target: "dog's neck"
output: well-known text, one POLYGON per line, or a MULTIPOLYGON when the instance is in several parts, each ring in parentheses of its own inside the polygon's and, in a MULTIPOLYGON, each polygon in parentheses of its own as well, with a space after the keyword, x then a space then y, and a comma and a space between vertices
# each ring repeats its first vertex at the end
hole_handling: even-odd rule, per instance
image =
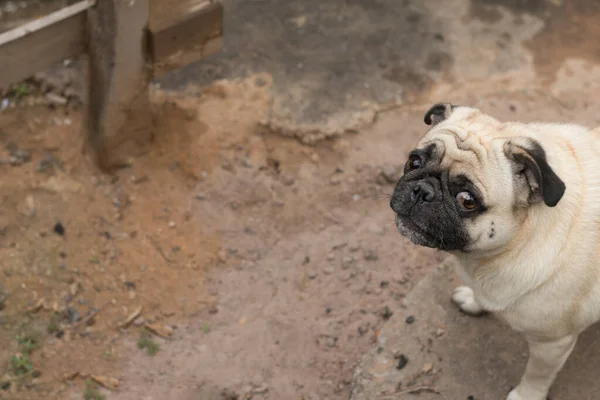
POLYGON ((454 253, 462 267, 461 275, 469 284, 482 300, 483 305, 490 311, 501 311, 510 307, 522 297, 534 291, 551 280, 563 263, 561 259, 561 251, 566 243, 562 240, 569 229, 569 220, 550 218, 552 212, 561 212, 556 209, 551 209, 541 206, 532 207, 522 225, 521 237, 529 239, 523 240, 517 238, 504 247, 493 252, 481 253, 454 253))

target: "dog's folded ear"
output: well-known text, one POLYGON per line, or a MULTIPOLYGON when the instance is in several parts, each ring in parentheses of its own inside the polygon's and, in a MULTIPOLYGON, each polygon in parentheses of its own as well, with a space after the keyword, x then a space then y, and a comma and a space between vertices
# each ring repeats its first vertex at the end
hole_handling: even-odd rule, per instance
POLYGON ((541 145, 535 140, 522 138, 508 140, 504 146, 505 155, 516 164, 520 171, 525 177, 530 190, 529 202, 534 203, 543 201, 547 206, 552 207, 556 206, 564 194, 566 187, 564 183, 556 174, 548 163, 545 151, 541 145))
POLYGON ((425 124, 433 126, 443 121, 449 117, 453 111, 457 106, 453 105, 449 103, 439 103, 432 106, 427 112, 424 117, 425 124))

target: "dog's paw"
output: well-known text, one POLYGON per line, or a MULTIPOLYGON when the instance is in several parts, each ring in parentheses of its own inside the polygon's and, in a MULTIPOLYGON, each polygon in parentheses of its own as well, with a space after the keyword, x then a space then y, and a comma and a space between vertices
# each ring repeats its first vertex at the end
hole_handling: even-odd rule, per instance
POLYGON ((517 390, 512 390, 508 395, 506 399, 507 400, 526 400, 526 399, 519 395, 516 391, 517 390))
POLYGON ((512 390, 511 391, 506 399, 507 400, 550 400, 549 398, 544 395, 533 394, 529 394, 523 395, 518 392, 518 388, 512 390))
MULTIPOLYGON (((476 315, 481 314, 484 310, 475 299, 473 290, 467 286, 461 286, 456 288, 452 296, 452 300, 461 308, 461 310, 469 314, 476 315)), ((515 400, 519 400, 516 397, 515 400)))

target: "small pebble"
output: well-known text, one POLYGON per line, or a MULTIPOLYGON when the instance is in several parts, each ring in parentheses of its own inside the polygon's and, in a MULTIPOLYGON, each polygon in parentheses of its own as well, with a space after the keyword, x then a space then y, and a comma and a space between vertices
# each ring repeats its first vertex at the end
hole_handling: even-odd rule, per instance
POLYGON ((281 178, 282 183, 286 186, 290 186, 294 184, 295 182, 295 181, 294 177, 287 175, 282 175, 281 178))
POLYGON ((388 306, 385 306, 383 311, 382 313, 382 317, 384 320, 388 320, 393 316, 393 312, 391 310, 388 306))
POLYGON ((72 323, 79 322, 77 321, 81 320, 81 316, 77 309, 73 308, 74 307, 70 307, 66 309, 66 316, 69 322, 72 323))
POLYGON ((360 195, 356 194, 355 193, 352 197, 353 201, 357 201, 360 200, 360 195))
POLYGON ((360 336, 364 336, 369 330, 370 328, 370 324, 368 322, 361 324, 358 328, 358 332, 360 336))
POLYGON ((61 236, 64 236, 66 232, 65 229, 66 228, 62 225, 63 224, 59 222, 57 223, 56 223, 53 229, 53 231, 57 234, 61 236))
POLYGON ((329 275, 334 273, 335 271, 335 269, 333 267, 329 266, 330 267, 325 267, 323 270, 324 273, 329 275))
POLYGON ((170 228, 174 228, 176 225, 177 224, 173 221, 171 221, 168 223, 168 227, 170 228))
POLYGON ((415 317, 411 315, 407 317, 405 321, 407 324, 411 324, 415 322, 415 317))
POLYGON ((267 83, 267 82, 264 78, 260 77, 257 77, 255 81, 255 85, 258 87, 264 87, 267 83))
POLYGON ((230 171, 230 172, 233 171, 233 166, 230 162, 226 161, 224 161, 221 167, 222 167, 223 170, 230 171))
POLYGON ((260 385, 256 385, 256 387, 252 389, 251 393, 254 394, 264 394, 268 392, 269 388, 266 384, 262 384, 260 385))
POLYGON ((400 354, 397 358, 398 360, 398 364, 396 365, 396 369, 400 370, 404 368, 408 363, 409 360, 408 359, 404 354, 400 354))
POLYGON ((350 256, 345 256, 342 260, 342 267, 343 269, 347 269, 351 267, 355 261, 354 257, 350 256))
POLYGON ((340 184, 342 180, 341 177, 337 176, 335 176, 330 179, 330 184, 332 185, 336 185, 340 184))
POLYGON ((63 105, 67 104, 68 100, 64 97, 54 93, 50 92, 45 95, 45 96, 48 101, 53 104, 59 105, 63 105))
POLYGON ((309 279, 315 279, 317 276, 317 272, 313 270, 309 271, 307 275, 309 279))
POLYGON ((474 396, 470 395, 468 397, 467 395, 467 400, 475 400, 474 396))
POLYGON ((378 260, 378 256, 376 252, 372 250, 365 250, 364 255, 363 255, 365 260, 368 261, 374 261, 378 260))

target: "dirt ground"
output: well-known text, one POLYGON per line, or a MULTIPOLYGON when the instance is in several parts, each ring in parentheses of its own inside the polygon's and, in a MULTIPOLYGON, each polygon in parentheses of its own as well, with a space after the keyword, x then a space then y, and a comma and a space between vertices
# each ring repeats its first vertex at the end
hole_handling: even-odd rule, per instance
MULTIPOLYGON (((182 398, 191 387, 206 390, 258 391, 272 376, 273 361, 280 368, 301 369, 279 384, 285 398, 309 382, 327 381, 326 391, 344 392, 359 355, 370 345, 381 322, 426 270, 440 259, 435 255, 421 250, 406 252, 406 245, 385 234, 393 232, 393 221, 387 214, 387 196, 399 165, 372 162, 386 152, 393 159, 397 150, 381 149, 379 144, 356 141, 360 136, 328 142, 313 149, 259 128, 271 100, 268 77, 259 76, 241 81, 214 84, 199 97, 157 95, 155 102, 160 120, 152 152, 132 161, 132 166, 110 177, 98 173, 80 153, 82 148, 72 141, 81 133, 81 110, 29 106, 3 112, 0 124, 5 148, 2 187, 2 291, 7 294, 2 313, 2 350, 0 364, 8 368, 4 380, 11 383, 7 391, 18 398, 65 398, 69 392, 80 398, 84 383, 91 375, 122 380, 123 388, 109 398, 140 398, 150 376, 124 378, 129 361, 155 368, 188 370, 190 352, 200 354, 206 369, 196 370, 197 382, 171 382, 166 389, 168 398, 182 398), (38 348, 31 352, 32 371, 16 375, 10 361, 29 338, 38 348), (171 347, 176 354, 149 356, 135 346, 147 329, 159 331, 153 340, 165 349, 171 347), (210 376, 224 377, 232 363, 245 372, 221 388, 210 388, 210 376), (362 147, 362 157, 347 158, 348 153, 362 147), (140 315, 124 328, 119 326, 136 312, 140 315), (398 270, 392 259, 397 257, 406 267, 398 270), (264 350, 242 354, 244 348, 264 350)), ((379 135, 395 135, 396 127, 383 123, 379 135)))
MULTIPOLYGON (((401 19, 418 19, 422 36, 406 50, 401 46, 415 35, 404 27, 384 68, 377 69, 379 54, 362 56, 359 47, 334 63, 340 68, 347 61, 348 75, 326 75, 322 47, 302 55, 305 69, 291 68, 319 32, 330 39, 317 22, 305 36, 295 31, 291 40, 300 46, 257 60, 255 50, 267 43, 275 48, 281 40, 276 31, 245 41, 235 29, 223 55, 176 74, 152 92, 157 124, 152 150, 130 160, 130 167, 108 176, 99 172, 82 153, 84 107, 71 99, 66 106, 50 105, 39 89, 15 91, 8 97, 14 106, 0 110, 0 269, 0 398, 15 399, 165 399, 272 399, 341 400, 349 397, 353 373, 364 354, 372 348, 385 321, 402 313, 401 300, 445 255, 413 246, 397 235, 387 201, 407 153, 425 129, 421 118, 431 102, 450 98, 454 103, 474 105, 505 119, 574 121, 592 126, 600 123, 595 111, 600 74, 595 53, 590 53, 591 21, 597 9, 543 1, 529 10, 517 1, 500 8, 494 1, 451 0, 456 17, 436 8, 436 2, 407 2, 401 19), (314 127, 354 115, 363 124, 364 109, 370 111, 368 122, 353 130, 345 119, 342 133, 328 129, 312 147, 290 125, 314 127), (398 99, 371 88, 392 90, 405 88, 398 99), (445 51, 422 51, 432 40, 445 51), (224 72, 214 79, 205 66, 224 72), (394 79, 387 79, 396 62, 399 66, 394 79), (417 76, 429 59, 431 69, 417 76), (355 100, 343 95, 345 84, 355 100), (276 115, 286 115, 283 129, 276 115), (558 36, 552 25, 569 34, 558 36), (561 55, 549 59, 549 48, 561 55), (401 60, 417 54, 407 66, 401 60)), ((307 1, 301 10, 279 2, 271 2, 298 30, 316 18, 359 14, 358 2, 332 2, 322 14, 318 2, 307 1)), ((363 46, 373 46, 392 35, 394 17, 386 21, 363 46)), ((370 21, 401 3, 374 2, 366 11, 370 21)), ((244 1, 226 1, 229 23, 241 19, 244 1)), ((260 28, 249 13, 247 30, 260 28)))

